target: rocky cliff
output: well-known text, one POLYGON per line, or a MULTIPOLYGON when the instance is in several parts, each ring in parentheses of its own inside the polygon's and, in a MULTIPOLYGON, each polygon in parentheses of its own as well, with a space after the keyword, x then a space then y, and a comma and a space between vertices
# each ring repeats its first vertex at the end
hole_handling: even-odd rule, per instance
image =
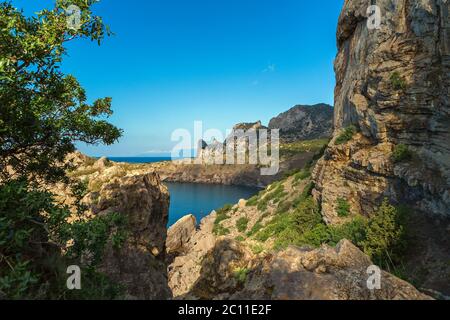
POLYGON ((287 222, 284 218, 297 209, 292 204, 303 195, 308 184, 294 176, 270 186, 258 196, 258 203, 253 199, 241 201, 232 207, 214 212, 202 220, 198 229, 193 228, 194 222, 191 216, 186 216, 169 229, 167 250, 172 253, 168 269, 169 285, 176 299, 247 299, 316 300, 342 300, 431 299, 426 295, 421 293, 410 284, 384 271, 381 272, 381 289, 368 289, 368 267, 374 265, 370 258, 349 241, 344 239, 335 246, 324 244, 314 248, 310 246, 289 246, 285 249, 274 249, 274 244, 282 238, 290 238, 296 232, 293 228, 288 234, 282 229, 287 222), (270 196, 281 186, 287 191, 278 199, 270 196), (268 229, 274 232, 266 238, 268 229))
POLYGON ((337 39, 339 52, 335 61, 336 79, 334 121, 335 129, 334 138, 324 156, 317 166, 314 175, 316 186, 316 197, 321 201, 323 215, 329 223, 341 222, 336 211, 338 198, 347 199, 354 214, 372 214, 385 196, 398 203, 403 203, 435 216, 450 216, 450 39, 449 2, 441 0, 378 0, 374 2, 380 7, 382 20, 380 29, 369 29, 367 25, 367 0, 346 0, 339 21, 337 39))
MULTIPOLYGON (((70 155, 67 160, 74 164, 74 170, 68 174, 75 181, 84 181, 87 186, 86 194, 82 200, 85 211, 82 218, 87 219, 114 214, 119 214, 124 217, 126 222, 119 230, 113 230, 114 234, 119 235, 114 243, 112 234, 105 246, 100 265, 96 269, 123 288, 124 299, 166 299, 173 296, 168 285, 165 242, 167 234, 168 211, 170 198, 167 187, 163 185, 158 175, 150 171, 142 172, 138 170, 133 171, 126 165, 115 165, 104 158, 96 160, 77 152, 70 155)), ((70 207, 76 205, 75 199, 71 198, 70 187, 60 184, 53 189, 59 196, 59 200, 70 207)), ((80 219, 75 214, 73 220, 80 219)))
POLYGON ((332 136, 333 130, 333 107, 326 104, 318 104, 312 106, 302 105, 298 105, 270 120, 269 125, 269 129, 280 129, 280 138, 287 142, 291 142, 299 140, 306 140, 328 138, 332 136))
POLYGON ((146 174, 113 179, 101 188, 92 206, 93 215, 103 215, 115 212, 127 216, 127 224, 125 230, 126 238, 119 248, 112 244, 107 246, 100 269, 105 274, 111 279, 125 288, 126 298, 133 299, 167 299, 172 295, 167 283, 167 266, 165 260, 165 243, 167 231, 169 200, 169 194, 167 189, 161 182, 156 172, 146 174))
MULTIPOLYGON (((368 242, 359 240, 358 223, 368 223, 363 231, 389 232, 375 220, 382 200, 386 198, 395 204, 407 204, 407 221, 404 226, 412 236, 402 254, 403 276, 437 297, 446 297, 435 290, 448 295, 450 210, 450 119, 449 115, 450 47, 449 2, 444 0, 372 0, 381 10, 382 21, 380 29, 368 28, 368 1, 346 0, 339 21, 337 39, 339 52, 335 62, 336 80, 333 138, 324 155, 313 168, 311 184, 302 171, 271 185, 256 197, 219 211, 204 219, 199 230, 193 232, 182 253, 175 257, 169 268, 169 284, 177 298, 227 299, 234 298, 295 299, 429 299, 409 284, 383 271, 382 290, 368 290, 366 283, 370 258, 348 241, 341 239, 335 247, 329 245, 342 237, 354 238, 353 242, 366 250, 368 242), (307 195, 312 194, 316 202, 307 195)), ((374 245, 380 245, 383 241, 376 239, 374 245)), ((282 127, 274 121, 271 126, 282 127)))

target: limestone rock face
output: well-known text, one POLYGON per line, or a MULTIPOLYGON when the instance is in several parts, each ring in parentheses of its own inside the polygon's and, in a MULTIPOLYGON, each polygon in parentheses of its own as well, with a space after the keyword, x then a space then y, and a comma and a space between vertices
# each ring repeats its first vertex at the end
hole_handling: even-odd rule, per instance
POLYGON ((298 105, 272 119, 269 124, 269 129, 280 129, 280 137, 283 141, 290 142, 301 140, 305 140, 327 138, 331 137, 333 132, 333 110, 332 106, 325 104, 319 104, 311 106, 303 105, 298 105))
POLYGON ((177 253, 178 252, 182 252, 184 247, 189 241, 193 235, 196 230, 196 223, 197 225, 196 218, 192 215, 188 215, 178 220, 174 225, 170 227, 167 233, 166 248, 166 252, 169 254, 177 253))
POLYGON ((171 289, 175 298, 185 295, 189 292, 194 283, 197 281, 201 274, 201 269, 202 261, 208 252, 214 248, 216 242, 216 238, 213 233, 214 222, 217 214, 213 212, 213 213, 201 220, 199 229, 192 234, 188 242, 183 244, 182 248, 176 252, 177 254, 171 262, 168 268, 169 286, 171 289))
POLYGON ((102 187, 98 195, 97 204, 93 205, 93 213, 97 215, 103 215, 115 212, 126 215, 128 222, 126 229, 127 233, 127 238, 119 248, 115 248, 109 243, 102 262, 101 270, 113 280, 124 287, 128 298, 133 299, 165 299, 172 296, 167 284, 167 266, 165 260, 165 243, 167 231, 166 227, 168 219, 169 197, 168 190, 161 182, 158 175, 153 172, 148 174, 116 178, 102 187))
POLYGON ((339 21, 337 39, 339 51, 335 63, 337 85, 335 91, 335 136, 326 153, 315 168, 314 175, 316 186, 315 195, 322 203, 323 213, 329 223, 339 222, 336 212, 336 198, 348 199, 352 212, 371 214, 384 196, 434 215, 450 216, 450 40, 449 1, 439 0, 377 0, 376 5, 380 7, 382 20, 380 29, 369 29, 367 25, 367 0, 346 0, 339 21), (398 144, 406 145, 413 155, 411 160, 394 163, 392 153, 398 144), (348 125, 354 125, 359 132, 352 140, 342 145, 335 144, 336 138, 348 125))
POLYGON ((369 276, 367 272, 372 263, 369 258, 350 242, 346 240, 341 241, 334 249, 325 245, 318 249, 291 247, 283 251, 261 258, 256 258, 238 242, 228 239, 217 242, 215 247, 204 259, 200 278, 194 285, 190 294, 201 299, 217 298, 222 299, 306 300, 418 300, 431 298, 416 290, 413 286, 381 270, 381 289, 369 289, 367 283, 369 276))

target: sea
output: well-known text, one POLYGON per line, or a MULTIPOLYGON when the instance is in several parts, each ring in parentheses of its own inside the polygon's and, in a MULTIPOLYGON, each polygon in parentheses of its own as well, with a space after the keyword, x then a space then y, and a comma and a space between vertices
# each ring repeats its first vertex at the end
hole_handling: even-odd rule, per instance
MULTIPOLYGON (((164 182, 164 184, 168 187, 170 194, 169 221, 168 224, 170 226, 187 214, 193 214, 196 218, 198 224, 206 216, 214 210, 221 208, 227 204, 235 204, 241 199, 247 199, 258 193, 260 189, 252 187, 238 186, 231 186, 215 184, 179 183, 164 182)), ((108 157, 108 159, 115 162, 136 163, 151 163, 165 161, 170 161, 171 157, 108 157)))

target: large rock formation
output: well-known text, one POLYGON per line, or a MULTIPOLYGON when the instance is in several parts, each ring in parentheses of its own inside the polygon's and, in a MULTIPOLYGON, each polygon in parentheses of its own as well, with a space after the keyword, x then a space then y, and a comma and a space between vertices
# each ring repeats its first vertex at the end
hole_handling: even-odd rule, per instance
POLYGON ((181 253, 185 250, 185 246, 189 241, 196 230, 196 226, 197 224, 195 216, 191 214, 182 218, 169 228, 168 233, 167 231, 166 250, 167 254, 181 253))
POLYGON ((291 142, 299 140, 306 140, 328 138, 332 136, 333 130, 333 107, 326 104, 318 104, 312 106, 302 105, 298 105, 272 119, 269 124, 269 129, 280 129, 280 138, 286 142, 291 142))
MULTIPOLYGON (((67 156, 67 161, 73 166, 74 170, 69 172, 69 177, 75 181, 85 181, 87 186, 87 193, 81 201, 85 211, 82 216, 74 214, 71 220, 86 219, 113 214, 119 214, 125 217, 125 224, 114 227, 104 249, 100 265, 97 266, 97 270, 108 276, 114 283, 118 284, 124 289, 125 299, 166 299, 172 297, 167 278, 166 245, 169 202, 170 197, 167 187, 163 185, 158 174, 152 171, 144 170, 142 166, 132 166, 124 164, 116 164, 109 161, 105 158, 97 159, 90 158, 77 152, 67 156), (114 235, 119 236, 114 242, 114 235)), ((73 197, 70 186, 59 184, 51 190, 58 194, 58 201, 72 208, 76 206, 78 200, 73 197)))
POLYGON ((167 284, 167 265, 165 261, 165 243, 167 231, 169 196, 168 190, 161 182, 156 172, 143 175, 132 176, 121 178, 114 178, 110 183, 103 186, 97 196, 99 198, 93 206, 92 210, 95 215, 103 215, 115 212, 127 216, 126 237, 123 244, 118 248, 111 243, 107 245, 100 270, 110 277, 114 281, 122 285, 125 290, 127 298, 134 299, 165 299, 172 296, 167 284))
POLYGON ((450 41, 449 0, 378 0, 374 3, 381 8, 381 29, 370 29, 367 25, 368 2, 364 0, 346 0, 339 21, 337 36, 339 51, 335 63, 337 85, 335 91, 335 136, 323 158, 316 167, 314 174, 316 185, 315 195, 321 202, 325 218, 329 223, 340 222, 336 212, 337 198, 347 199, 353 213, 372 214, 384 196, 399 203, 404 203, 431 214, 450 217, 450 41), (358 131, 349 142, 337 138, 351 124, 358 131), (397 151, 397 162, 392 154, 397 151), (402 149, 404 157, 398 156, 402 149))
MULTIPOLYGON (((193 232, 188 235, 189 241, 183 242, 182 247, 178 246, 176 251, 178 254, 173 259, 168 267, 169 285, 175 298, 188 294, 192 286, 199 278, 201 274, 202 261, 209 251, 210 252, 214 247, 216 239, 213 233, 214 221, 216 217, 215 213, 212 214, 204 218, 201 222, 199 229, 193 232)), ((168 236, 167 242, 172 242, 175 235, 172 234, 168 236)), ((186 217, 181 220, 186 224, 186 217)), ((170 253, 175 253, 172 249, 170 253)))
POLYGON ((194 283, 187 297, 205 299, 235 299, 244 300, 253 299, 276 300, 418 300, 430 298, 416 290, 412 285, 386 272, 382 271, 380 276, 381 288, 369 289, 368 284, 369 274, 368 269, 372 264, 369 258, 350 242, 346 240, 341 241, 334 249, 325 245, 318 249, 290 247, 286 250, 263 257, 257 257, 238 242, 228 239, 217 241, 213 250, 209 252, 203 260, 202 267, 199 279, 194 283))

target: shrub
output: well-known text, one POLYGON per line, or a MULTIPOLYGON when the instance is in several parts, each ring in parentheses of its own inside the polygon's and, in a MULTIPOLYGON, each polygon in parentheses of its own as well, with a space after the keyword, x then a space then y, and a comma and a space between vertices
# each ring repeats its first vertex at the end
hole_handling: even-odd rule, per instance
POLYGON ((293 202, 293 206, 296 207, 297 207, 304 201, 309 197, 310 197, 313 190, 315 186, 313 182, 311 182, 306 185, 300 196, 296 198, 293 202))
POLYGON ((280 204, 279 205, 277 209, 277 214, 288 212, 291 208, 292 206, 292 202, 290 201, 285 201, 280 204))
POLYGON ((236 221, 236 226, 239 232, 245 232, 247 230, 248 222, 249 222, 248 218, 244 217, 242 217, 236 221))
POLYGON ((230 234, 230 230, 227 228, 226 228, 219 224, 218 224, 213 227, 213 233, 218 236, 224 236, 230 234))
POLYGON ((260 200, 257 205, 257 209, 262 212, 266 211, 267 210, 268 202, 269 202, 268 198, 264 198, 260 200))
POLYGON ((310 177, 311 176, 311 172, 310 172, 309 168, 305 169, 304 169, 295 174, 294 177, 293 181, 294 183, 298 183, 298 182, 306 179, 310 177))
POLYGON ((228 204, 222 208, 217 210, 216 213, 216 218, 214 224, 217 225, 218 225, 225 220, 229 219, 230 217, 228 214, 231 209, 232 209, 232 205, 228 204))
POLYGON ((398 72, 393 72, 390 77, 390 83, 391 87, 395 90, 405 90, 407 86, 407 85, 404 79, 402 78, 398 72))
POLYGON ((263 228, 255 235, 255 239, 259 241, 264 242, 268 240, 269 238, 280 234, 283 230, 287 229, 291 224, 292 226, 291 216, 287 214, 282 214, 275 217, 263 228))
POLYGON ((262 245, 258 244, 256 246, 255 244, 252 248, 252 252, 256 255, 258 255, 264 251, 264 247, 262 245))
MULTIPOLYGON (((290 245, 296 245, 301 246, 306 245, 317 247, 323 244, 335 245, 343 239, 348 239, 362 250, 377 264, 394 272, 401 270, 399 266, 405 248, 407 244, 404 218, 405 210, 401 208, 397 208, 389 204, 388 200, 384 200, 376 214, 370 220, 359 216, 342 225, 328 226, 323 222, 319 207, 311 196, 302 198, 291 212, 278 214, 264 227, 258 221, 248 234, 261 242, 265 242, 270 238, 274 238, 274 248, 278 250, 285 248, 290 245)), ((340 207, 347 217, 350 208, 346 200, 340 199, 340 207)))
MULTIPOLYGON (((12 181, 0 186, 0 211, 2 215, 0 219, 0 296, 10 299, 35 299, 70 298, 76 295, 76 299, 101 298, 113 299, 119 296, 118 287, 104 275, 94 271, 96 266, 102 259, 104 248, 109 239, 118 245, 126 239, 126 234, 122 231, 126 220, 120 214, 110 214, 106 216, 97 217, 87 221, 80 221, 69 224, 66 219, 72 214, 68 208, 56 205, 53 196, 49 193, 35 189, 25 181, 12 181), (63 284, 66 278, 65 269, 70 264, 78 264, 82 269, 82 275, 90 276, 84 283, 82 292, 68 293, 63 284), (66 247, 68 240, 72 240, 72 246, 66 247), (86 256, 93 257, 87 261, 86 256), (113 240, 116 235, 117 239, 113 240)), ((72 193, 77 197, 83 196, 85 187, 81 184, 73 187, 72 193)))
POLYGON ((246 281, 248 273, 249 273, 249 269, 245 268, 236 268, 234 271, 234 276, 238 283, 242 284, 246 281))
POLYGON ((345 128, 341 133, 336 139, 335 141, 335 145, 339 145, 344 144, 351 140, 353 137, 355 133, 356 135, 357 130, 355 126, 351 125, 351 126, 345 128))
POLYGON ((235 239, 236 241, 241 242, 245 241, 245 239, 241 234, 239 237, 238 235, 235 239))
POLYGON ((347 200, 342 198, 338 198, 337 200, 337 204, 336 211, 339 217, 348 217, 350 213, 350 205, 347 200))
POLYGON ((407 146, 403 144, 398 144, 400 145, 395 146, 392 156, 394 162, 397 163, 409 160, 412 158, 412 153, 407 146))
POLYGON ((388 200, 385 199, 373 218, 369 221, 366 232, 366 237, 361 243, 365 253, 369 255, 373 260, 376 263, 385 268, 393 267, 400 260, 406 245, 406 239, 404 215, 405 215, 404 211, 389 204, 388 200))
POLYGON ((298 235, 296 240, 294 244, 300 246, 307 245, 309 246, 318 247, 325 243, 330 243, 333 238, 331 231, 329 227, 323 223, 319 223, 311 229, 302 234, 298 235))
POLYGON ((252 197, 246 202, 246 206, 248 207, 252 206, 256 206, 258 203, 258 196, 256 195, 252 197))
POLYGON ((258 232, 255 238, 257 240, 263 242, 272 237, 276 238, 275 246, 277 249, 285 247, 290 244, 299 244, 299 239, 303 233, 312 229, 318 224, 322 222, 322 218, 319 209, 313 198, 309 197, 299 204, 298 208, 289 214, 280 214, 273 218, 271 222, 269 222, 265 228, 258 232))
POLYGON ((232 211, 230 210, 234 207, 233 206, 232 204, 227 204, 225 205, 220 209, 217 211, 221 213, 226 213, 230 211, 232 211))
POLYGON ((331 245, 335 245, 343 239, 347 239, 357 246, 361 247, 362 241, 365 241, 367 230, 366 232, 368 222, 366 218, 357 216, 351 221, 346 223, 342 225, 333 226, 329 226, 330 232, 330 239, 328 243, 331 245))
POLYGON ((322 150, 323 146, 328 144, 328 139, 315 139, 317 140, 312 140, 298 141, 290 143, 282 143, 280 146, 280 157, 284 158, 288 158, 293 156, 297 154, 308 152, 319 152, 322 150))
POLYGON ((255 224, 247 234, 248 237, 250 237, 254 235, 260 231, 263 227, 263 224, 262 226, 261 221, 256 222, 255 224))
POLYGON ((284 191, 284 187, 282 183, 277 183, 272 186, 272 191, 266 191, 265 193, 261 193, 257 204, 257 209, 262 212, 266 211, 269 203, 271 201, 274 203, 278 203, 280 200, 288 194, 284 191))

